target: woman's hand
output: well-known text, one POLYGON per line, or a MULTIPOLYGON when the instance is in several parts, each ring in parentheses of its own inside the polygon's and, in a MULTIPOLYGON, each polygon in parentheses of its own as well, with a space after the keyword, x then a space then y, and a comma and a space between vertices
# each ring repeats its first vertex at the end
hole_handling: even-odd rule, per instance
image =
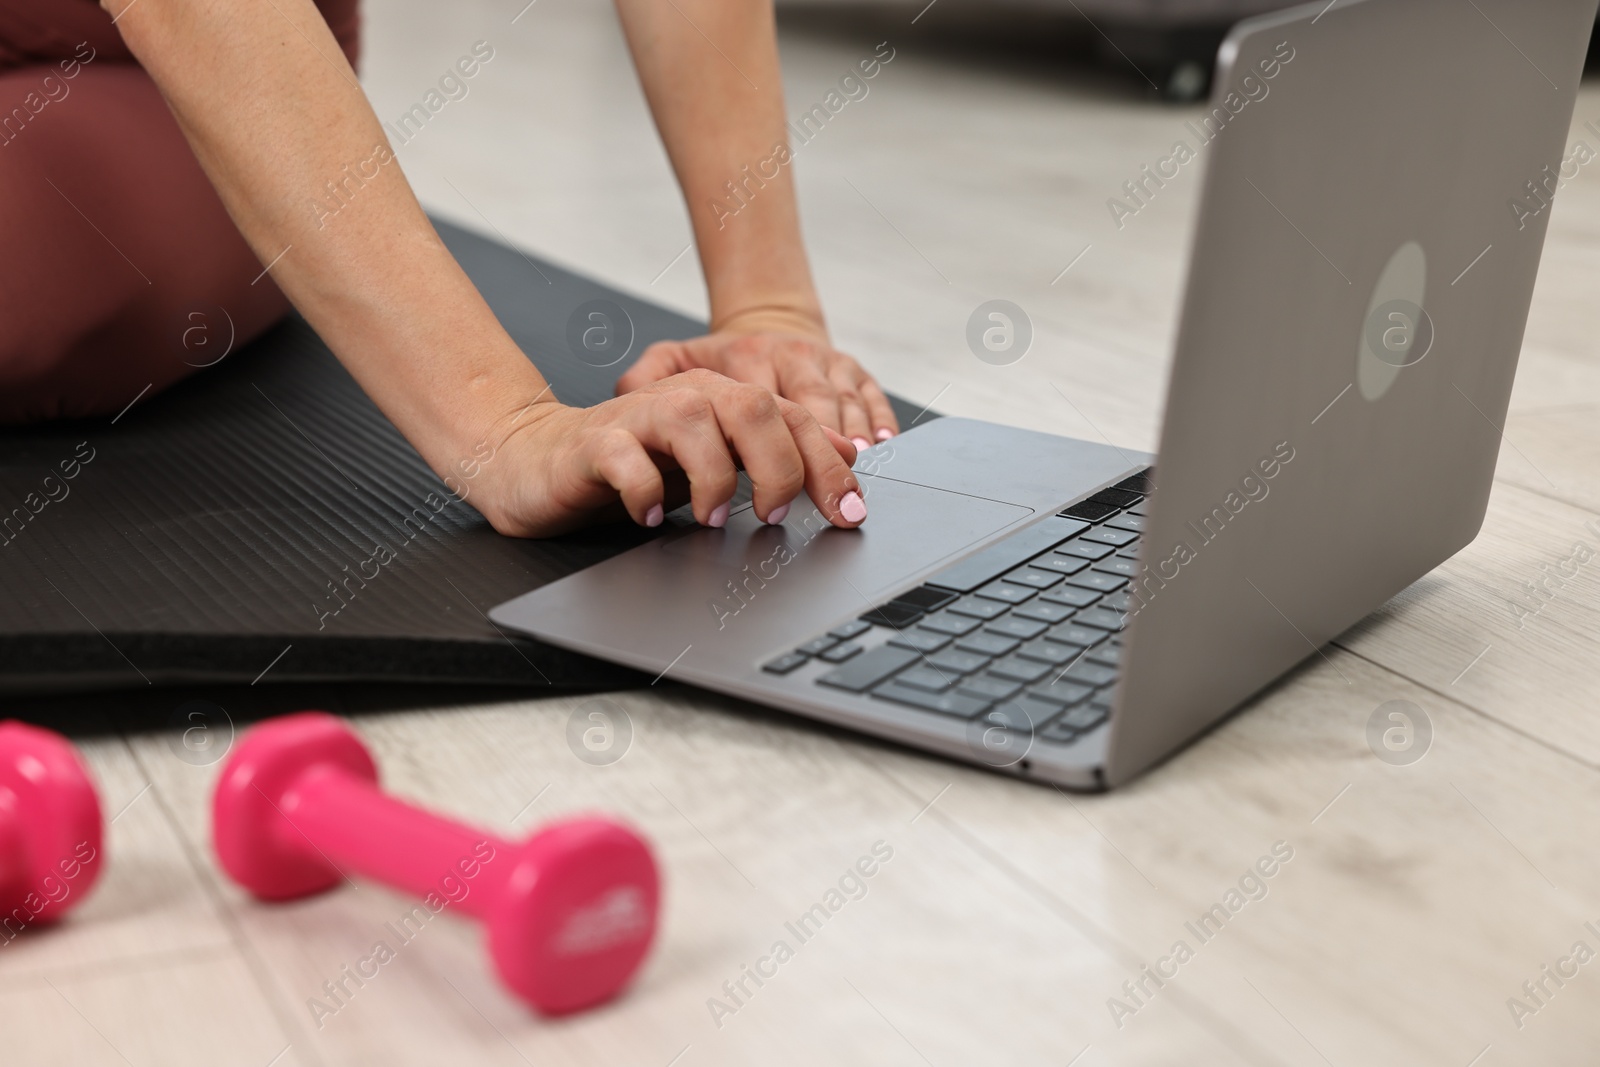
POLYGON ((659 342, 650 346, 616 384, 620 396, 674 375, 699 367, 737 381, 758 385, 806 409, 822 426, 848 436, 859 451, 898 432, 898 423, 883 391, 858 361, 833 348, 819 324, 811 323, 804 315, 767 313, 737 317, 718 324, 710 335, 690 340, 659 342))
POLYGON ((726 523, 740 468, 753 482, 755 513, 768 523, 781 523, 803 488, 830 524, 850 529, 867 518, 859 483, 850 468, 856 453, 849 441, 823 428, 805 409, 756 385, 740 383, 701 368, 655 381, 593 408, 573 408, 553 402, 534 404, 491 454, 473 467, 483 477, 472 484, 471 501, 501 534, 526 537, 550 536, 625 513, 642 526, 654 527, 687 495, 699 523, 717 528, 726 523))

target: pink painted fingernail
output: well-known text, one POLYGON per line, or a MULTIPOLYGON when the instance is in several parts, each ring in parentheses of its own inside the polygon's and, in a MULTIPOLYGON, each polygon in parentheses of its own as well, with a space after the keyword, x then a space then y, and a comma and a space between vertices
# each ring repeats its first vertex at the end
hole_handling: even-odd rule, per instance
POLYGON ((664 520, 664 511, 662 505, 658 504, 651 507, 648 511, 645 517, 645 525, 648 527, 658 527, 664 520))
POLYGON ((871 442, 865 438, 857 436, 850 439, 852 443, 856 448, 858 452, 863 451, 871 447, 871 442))
POLYGON ((864 521, 867 516, 867 507, 858 493, 852 491, 844 495, 840 501, 840 513, 847 522, 857 523, 864 521))
POLYGON ((785 503, 770 511, 766 520, 769 525, 779 525, 783 523, 790 510, 790 504, 785 503))
POLYGON ((713 510, 707 521, 707 525, 714 528, 720 528, 725 525, 729 516, 730 507, 729 503, 724 503, 713 510))
POLYGON ((893 431, 887 428, 879 428, 876 432, 876 437, 879 442, 885 441, 889 439, 893 436, 893 431))

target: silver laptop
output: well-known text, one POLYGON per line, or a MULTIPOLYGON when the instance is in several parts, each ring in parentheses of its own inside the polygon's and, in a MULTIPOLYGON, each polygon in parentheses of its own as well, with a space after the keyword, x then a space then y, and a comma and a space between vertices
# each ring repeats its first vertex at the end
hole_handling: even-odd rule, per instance
POLYGON ((1144 182, 1199 180, 1173 168, 1205 164, 1204 185, 1158 459, 1114 447, 960 418, 935 418, 862 453, 857 465, 871 514, 859 531, 832 530, 803 498, 782 526, 764 526, 747 506, 719 530, 679 525, 647 544, 495 608, 493 621, 551 644, 1019 776, 1090 790, 1120 784, 1175 751, 1472 540, 1481 524, 1597 0, 1322 0, 1239 25, 1220 51, 1212 109, 1199 121, 1172 124, 1196 160, 1155 165, 1144 182))

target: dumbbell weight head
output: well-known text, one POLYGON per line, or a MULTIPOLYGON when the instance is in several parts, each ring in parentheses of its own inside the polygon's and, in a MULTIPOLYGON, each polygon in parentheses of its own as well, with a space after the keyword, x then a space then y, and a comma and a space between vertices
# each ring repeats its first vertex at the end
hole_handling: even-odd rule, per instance
POLYGON ((0 919, 13 928, 56 920, 85 897, 99 876, 103 854, 101 809, 92 780, 71 743, 54 732, 12 721, 0 722, 0 919))
POLYGON ((658 912, 659 886, 656 864, 645 842, 636 834, 611 820, 578 818, 549 826, 520 846, 488 925, 490 951, 504 984, 546 1013, 561 1014, 593 1006, 614 996, 639 966, 653 941, 658 912))
POLYGON ((361 741, 333 715, 296 715, 264 724, 248 732, 230 755, 213 796, 213 838, 219 859, 228 876, 261 900, 289 900, 330 889, 343 878, 336 866, 311 847, 281 809, 287 791, 309 768, 325 766, 377 785, 377 766, 361 741))

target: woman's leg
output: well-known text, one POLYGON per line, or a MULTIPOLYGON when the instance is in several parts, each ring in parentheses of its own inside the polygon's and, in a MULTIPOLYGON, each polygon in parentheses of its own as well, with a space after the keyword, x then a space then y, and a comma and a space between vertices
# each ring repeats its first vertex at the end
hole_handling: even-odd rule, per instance
MULTIPOLYGON (((288 305, 223 208, 153 83, 138 65, 102 53, 67 80, 56 64, 26 66, 0 72, 0 423, 117 413, 143 393, 147 397, 219 358, 231 334, 235 349, 261 333, 288 310, 288 305)), ((327 16, 354 59, 355 3, 328 4, 327 16)))
MULTIPOLYGON (((153 84, 139 67, 122 62, 83 67, 62 97, 51 101, 0 145, 0 341, 0 421, 15 422, 116 413, 147 389, 158 392, 214 358, 232 322, 240 343, 257 335, 287 311, 286 301, 263 271, 228 217, 153 84), (215 345, 197 346, 203 335, 184 331, 205 324, 215 345)), ((56 67, 26 67, 0 75, 0 117, 13 114, 56 67)))

